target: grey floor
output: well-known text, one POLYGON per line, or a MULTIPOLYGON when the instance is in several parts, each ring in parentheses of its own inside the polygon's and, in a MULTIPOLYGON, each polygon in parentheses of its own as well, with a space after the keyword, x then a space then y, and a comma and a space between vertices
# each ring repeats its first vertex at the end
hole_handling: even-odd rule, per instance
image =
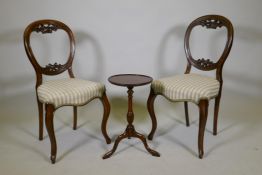
MULTIPOLYGON (((205 155, 202 160, 198 159, 197 154, 198 113, 196 105, 190 104, 190 114, 191 126, 186 128, 184 118, 183 103, 171 103, 161 97, 157 97, 155 109, 158 120, 158 127, 154 140, 148 142, 150 147, 160 152, 162 157, 154 157, 146 152, 141 142, 137 139, 124 140, 120 143, 116 152, 111 158, 103 161, 102 156, 106 151, 112 148, 113 144, 107 145, 100 131, 100 124, 102 113, 102 105, 98 99, 79 109, 78 130, 72 131, 72 109, 68 107, 59 109, 55 115, 55 129, 58 145, 57 162, 53 165, 49 161, 50 145, 46 130, 43 142, 38 140, 38 132, 37 107, 33 91, 12 97, 1 99, 0 104, 0 174, 7 175, 55 174, 72 175, 82 175, 87 174, 91 175, 110 174, 114 175, 141 174, 145 175, 162 174, 180 174, 245 175, 262 175, 262 99, 258 99, 244 95, 225 89, 222 98, 219 119, 219 133, 216 137, 212 135, 213 103, 210 103, 210 110, 205 135, 205 155)), ((126 96, 116 95, 109 96, 112 108, 108 125, 108 132, 111 138, 115 139, 117 134, 122 133, 126 125, 126 96)), ((136 100, 134 102, 135 122, 136 130, 146 135, 150 131, 151 123, 146 108, 146 95, 142 96, 134 94, 136 100)))

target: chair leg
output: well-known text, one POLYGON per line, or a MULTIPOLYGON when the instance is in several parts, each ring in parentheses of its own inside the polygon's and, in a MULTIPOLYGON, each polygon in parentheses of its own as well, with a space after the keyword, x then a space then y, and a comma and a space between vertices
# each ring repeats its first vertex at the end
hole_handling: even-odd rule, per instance
POLYGON ((186 126, 189 127, 190 125, 189 119, 188 108, 188 102, 184 102, 185 114, 186 122, 186 126))
POLYGON ((213 129, 213 135, 217 135, 217 125, 218 119, 219 107, 221 95, 219 95, 219 96, 215 98, 215 101, 214 114, 213 129))
POLYGON ((154 134, 157 127, 157 122, 154 110, 154 102, 157 95, 154 92, 152 88, 151 88, 149 96, 147 102, 147 108, 150 115, 150 117, 152 121, 152 128, 150 134, 148 135, 148 139, 151 140, 153 139, 154 134))
POLYGON ((43 140, 43 103, 42 103, 37 99, 38 106, 39 118, 39 140, 43 140))
POLYGON ((102 97, 103 98, 100 98, 101 101, 103 105, 104 111, 102 122, 101 127, 102 133, 105 139, 107 144, 110 144, 111 142, 111 140, 108 135, 107 132, 106 128, 108 119, 109 118, 110 110, 110 104, 106 95, 106 93, 104 93, 102 97))
POLYGON ((57 147, 56 142, 56 138, 55 138, 53 122, 54 112, 55 110, 53 105, 47 104, 46 105, 46 116, 45 120, 46 124, 46 128, 48 133, 51 145, 51 154, 50 158, 52 163, 54 164, 56 160, 57 147))
POLYGON ((73 116, 74 114, 73 119, 73 130, 76 130, 77 128, 77 107, 75 106, 73 106, 73 116))
POLYGON ((198 141, 198 145, 199 157, 201 159, 203 158, 204 152, 203 144, 204 140, 204 133, 207 119, 208 113, 208 107, 209 103, 208 100, 200 100, 199 105, 198 103, 199 109, 199 113, 200 117, 199 126, 198 141))

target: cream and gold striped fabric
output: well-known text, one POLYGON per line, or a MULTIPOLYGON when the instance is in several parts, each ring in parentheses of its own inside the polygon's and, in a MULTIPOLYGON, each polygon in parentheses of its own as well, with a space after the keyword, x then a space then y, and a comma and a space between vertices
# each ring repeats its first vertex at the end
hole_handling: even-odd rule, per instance
POLYGON ((96 97, 102 97, 103 94, 105 90, 105 86, 102 84, 85 80, 83 80, 72 78, 68 78, 70 79, 53 80, 44 82, 43 84, 38 87, 37 91, 39 100, 43 103, 48 104, 52 104, 57 108, 64 105, 72 105, 76 106, 78 105, 82 105, 86 103, 90 100, 96 97))
POLYGON ((156 80, 153 81, 151 86, 155 93, 161 94, 167 98, 172 101, 191 101, 197 104, 199 103, 199 100, 204 99, 210 99, 215 97, 218 95, 219 89, 220 84, 216 79, 201 75, 190 73, 192 74, 186 74, 169 77, 156 80))

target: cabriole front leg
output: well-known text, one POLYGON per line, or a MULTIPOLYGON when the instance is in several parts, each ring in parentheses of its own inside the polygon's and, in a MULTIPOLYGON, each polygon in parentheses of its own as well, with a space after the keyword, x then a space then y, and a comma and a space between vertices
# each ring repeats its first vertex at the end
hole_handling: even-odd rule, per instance
POLYGON ((200 100, 199 105, 198 103, 199 108, 199 112, 200 118, 199 125, 198 142, 199 158, 202 159, 204 154, 204 148, 203 144, 204 140, 204 135, 205 129, 208 113, 208 104, 209 104, 208 100, 200 100))
POLYGON ((109 117, 110 111, 110 104, 106 95, 106 93, 104 93, 102 97, 103 98, 100 98, 101 101, 103 105, 104 111, 102 122, 101 127, 102 133, 105 139, 107 144, 110 144, 111 142, 111 140, 107 133, 106 126, 107 126, 107 122, 109 117))
POLYGON ((50 158, 52 163, 54 164, 56 160, 57 149, 56 140, 55 136, 53 123, 54 113, 55 109, 53 105, 49 104, 46 104, 46 116, 45 120, 46 124, 46 128, 48 133, 51 145, 51 154, 50 158))
POLYGON ((154 110, 154 102, 157 95, 154 92, 152 88, 151 88, 149 96, 147 102, 147 108, 150 115, 150 116, 152 123, 152 128, 150 134, 148 135, 148 139, 151 140, 153 139, 154 134, 157 127, 157 122, 154 110))

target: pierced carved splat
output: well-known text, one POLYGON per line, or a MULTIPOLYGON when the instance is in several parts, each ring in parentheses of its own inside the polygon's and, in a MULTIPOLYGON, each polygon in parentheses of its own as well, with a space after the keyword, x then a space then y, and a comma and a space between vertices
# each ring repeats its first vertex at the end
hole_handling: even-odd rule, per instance
POLYGON ((204 27, 209 28, 216 29, 217 27, 221 28, 223 25, 221 21, 217 19, 206 19, 208 20, 204 20, 200 21, 200 25, 204 27))
POLYGON ((63 65, 57 63, 51 64, 50 63, 44 67, 44 71, 49 72, 51 73, 56 72, 62 69, 63 69, 63 65))
POLYGON ((48 33, 52 33, 53 31, 57 31, 58 28, 56 28, 58 27, 52 24, 39 24, 39 26, 38 26, 33 30, 37 32, 37 33, 41 32, 43 34, 48 33))
POLYGON ((204 58, 196 60, 198 65, 203 68, 208 68, 214 66, 216 66, 214 65, 216 64, 209 59, 205 59, 204 58))

